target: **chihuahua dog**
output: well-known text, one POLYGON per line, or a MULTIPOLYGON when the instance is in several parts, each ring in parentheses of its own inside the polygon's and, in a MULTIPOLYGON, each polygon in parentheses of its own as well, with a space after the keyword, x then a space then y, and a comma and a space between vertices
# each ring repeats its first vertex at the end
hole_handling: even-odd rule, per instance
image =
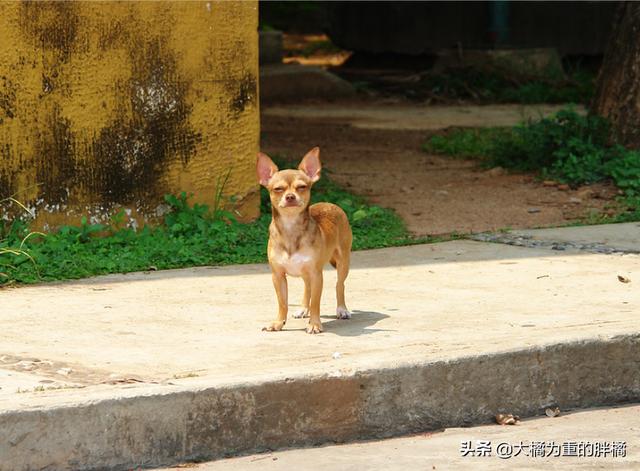
POLYGON ((348 319, 352 316, 345 305, 344 285, 349 269, 352 234, 348 219, 343 210, 334 204, 320 203, 309 205, 311 186, 320 179, 321 165, 317 146, 304 156, 297 170, 291 169, 279 171, 278 167, 266 154, 258 153, 257 172, 259 183, 269 190, 272 209, 272 221, 269 228, 268 257, 272 272, 272 278, 279 305, 277 319, 262 330, 280 331, 286 322, 288 310, 288 292, 286 275, 303 277, 304 283, 304 292, 301 309, 293 316, 297 318, 309 316, 310 320, 306 331, 311 334, 323 332, 320 317, 320 302, 323 284, 323 268, 329 261, 337 270, 337 319, 348 319))

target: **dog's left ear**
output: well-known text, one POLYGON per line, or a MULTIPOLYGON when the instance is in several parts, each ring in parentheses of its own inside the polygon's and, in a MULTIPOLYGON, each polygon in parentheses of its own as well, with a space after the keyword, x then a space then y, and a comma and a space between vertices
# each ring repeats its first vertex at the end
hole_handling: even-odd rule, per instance
POLYGON ((299 165, 298 169, 302 171, 310 178, 312 182, 318 181, 320 177, 321 167, 319 156, 320 151, 319 147, 313 147, 304 157, 299 165))

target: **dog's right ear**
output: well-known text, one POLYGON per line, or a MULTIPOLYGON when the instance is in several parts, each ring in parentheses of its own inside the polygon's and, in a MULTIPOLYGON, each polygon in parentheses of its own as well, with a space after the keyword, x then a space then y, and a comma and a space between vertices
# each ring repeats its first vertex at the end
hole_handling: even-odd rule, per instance
POLYGON ((258 180, 261 185, 267 187, 268 183, 271 178, 278 170, 277 165, 273 162, 269 156, 261 152, 258 152, 257 157, 257 162, 256 167, 258 180))

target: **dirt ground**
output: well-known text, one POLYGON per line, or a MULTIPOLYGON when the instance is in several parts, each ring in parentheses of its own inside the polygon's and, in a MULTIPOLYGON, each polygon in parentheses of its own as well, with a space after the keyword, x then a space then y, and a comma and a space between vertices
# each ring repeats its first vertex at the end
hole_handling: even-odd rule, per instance
POLYGON ((326 168, 337 182, 378 205, 395 209, 406 222, 410 231, 417 235, 434 235, 490 231, 508 228, 531 228, 564 225, 587 218, 591 215, 614 212, 612 206, 617 190, 611 185, 597 184, 564 191, 554 186, 546 186, 532 175, 522 174, 511 174, 499 168, 487 170, 478 166, 477 162, 426 154, 420 149, 428 136, 439 131, 365 128, 354 126, 346 116, 286 116, 286 113, 271 114, 267 108, 262 115, 261 147, 266 153, 300 159, 307 150, 316 145, 321 146, 321 158, 326 168))

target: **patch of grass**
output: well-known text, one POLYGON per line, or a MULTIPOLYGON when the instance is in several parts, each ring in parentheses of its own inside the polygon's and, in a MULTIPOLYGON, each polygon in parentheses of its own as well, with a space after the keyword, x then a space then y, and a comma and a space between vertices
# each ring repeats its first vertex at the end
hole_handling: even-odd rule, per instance
POLYGON ((594 92, 595 74, 581 70, 577 70, 570 74, 567 79, 513 78, 509 77, 497 70, 484 70, 476 68, 468 67, 448 70, 444 72, 425 74, 417 86, 426 89, 433 95, 449 99, 468 100, 484 102, 513 103, 531 104, 536 103, 568 103, 587 104, 592 97, 594 92))
POLYGON ((455 131, 446 136, 433 136, 424 146, 425 151, 461 157, 480 157, 487 166, 499 166, 514 170, 539 172, 541 177, 569 184, 573 186, 607 180, 612 181, 625 193, 621 203, 628 208, 627 214, 621 215, 622 220, 640 220, 640 152, 623 147, 613 142, 608 122, 600 116, 582 116, 571 109, 565 109, 547 118, 527 122, 511 128, 463 129, 455 131))
MULTIPOLYGON (((90 224, 85 217, 80 226, 63 226, 58 232, 29 237, 27 220, 17 219, 1 226, 0 267, 4 274, 0 279, 0 285, 11 282, 30 283, 45 281, 80 278, 101 274, 205 265, 219 265, 264 262, 266 258, 266 249, 271 212, 267 190, 261 189, 262 214, 256 221, 246 224, 237 222, 232 213, 225 211, 219 201, 214 202, 214 208, 201 204, 191 204, 186 194, 168 195, 164 198, 170 209, 161 224, 155 227, 146 226, 139 231, 123 226, 123 212, 116 214, 109 224, 90 224), (18 247, 23 252, 6 254, 1 252, 2 247, 18 247)), ((402 245, 428 241, 424 239, 415 240, 410 237, 402 220, 391 210, 367 204, 365 200, 346 191, 333 182, 325 171, 322 179, 314 186, 312 202, 325 201, 337 204, 345 210, 351 223, 354 236, 354 250, 402 245)))
POLYGON ((496 140, 509 131, 503 128, 480 128, 474 129, 455 130, 445 135, 435 135, 423 145, 423 151, 431 153, 448 155, 459 158, 481 158, 491 153, 496 140))

